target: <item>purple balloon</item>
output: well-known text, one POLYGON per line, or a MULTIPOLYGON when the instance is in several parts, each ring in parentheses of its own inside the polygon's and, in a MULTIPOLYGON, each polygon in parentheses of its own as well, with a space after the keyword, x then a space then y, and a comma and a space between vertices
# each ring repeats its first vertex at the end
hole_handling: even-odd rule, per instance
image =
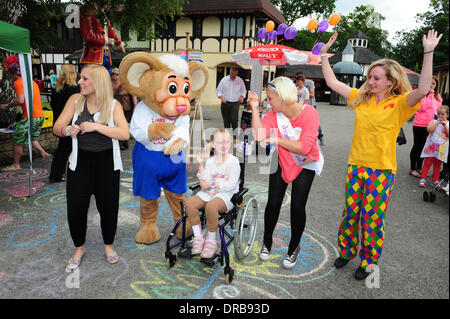
POLYGON ((329 24, 328 20, 322 20, 319 24, 318 28, 319 32, 324 32, 328 29, 329 25, 329 24))
POLYGON ((278 32, 274 30, 272 31, 268 34, 268 38, 270 41, 274 41, 276 40, 278 35, 277 33, 278 32))
POLYGON ((280 24, 277 29, 278 36, 279 35, 280 35, 284 34, 287 28, 287 25, 283 23, 284 24, 280 24))
POLYGON ((298 30, 294 27, 292 26, 287 28, 284 34, 284 36, 286 40, 290 40, 294 38, 297 34, 298 30))
POLYGON ((268 33, 267 29, 265 28, 261 28, 260 30, 259 28, 258 34, 258 38, 261 40, 265 39, 268 33))
POLYGON ((315 55, 319 55, 320 53, 321 48, 325 45, 323 42, 319 42, 313 47, 312 52, 315 55))

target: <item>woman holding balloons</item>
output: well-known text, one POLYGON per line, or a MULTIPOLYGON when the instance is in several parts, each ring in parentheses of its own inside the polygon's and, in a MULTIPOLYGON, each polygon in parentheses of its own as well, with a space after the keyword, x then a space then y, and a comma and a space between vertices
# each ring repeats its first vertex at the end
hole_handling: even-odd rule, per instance
POLYGON ((359 238, 361 234, 361 247, 359 251, 360 264, 355 273, 355 279, 364 280, 369 274, 368 270, 379 264, 385 234, 384 227, 385 215, 392 190, 397 166, 396 161, 396 139, 401 127, 417 110, 423 97, 428 94, 432 78, 433 52, 442 36, 433 30, 423 37, 424 58, 418 88, 412 91, 405 72, 395 60, 383 59, 376 61, 369 66, 366 81, 360 89, 352 88, 336 79, 328 60, 327 52, 337 38, 337 32, 329 39, 328 43, 321 48, 320 53, 322 64, 322 71, 328 87, 347 99, 349 105, 355 112, 354 133, 348 163, 345 191, 346 199, 338 235, 338 244, 339 256, 333 265, 337 268, 343 267, 357 255, 359 238))

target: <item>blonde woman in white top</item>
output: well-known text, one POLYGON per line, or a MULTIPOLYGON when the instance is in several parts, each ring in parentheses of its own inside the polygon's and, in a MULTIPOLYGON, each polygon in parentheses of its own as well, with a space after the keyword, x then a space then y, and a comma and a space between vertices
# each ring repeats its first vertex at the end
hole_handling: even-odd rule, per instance
POLYGON ((75 94, 70 97, 53 128, 53 133, 58 136, 72 136, 72 153, 69 159, 69 168, 67 172, 67 199, 68 221, 71 236, 75 246, 75 251, 67 266, 72 269, 79 267, 83 254, 87 227, 87 216, 91 194, 95 196, 97 206, 101 219, 101 226, 106 256, 108 263, 115 263, 120 259, 112 247, 117 226, 120 172, 122 165, 118 140, 127 140, 129 136, 129 128, 120 103, 113 99, 111 80, 108 71, 102 66, 90 65, 83 68, 79 82, 80 88, 80 94, 75 94))

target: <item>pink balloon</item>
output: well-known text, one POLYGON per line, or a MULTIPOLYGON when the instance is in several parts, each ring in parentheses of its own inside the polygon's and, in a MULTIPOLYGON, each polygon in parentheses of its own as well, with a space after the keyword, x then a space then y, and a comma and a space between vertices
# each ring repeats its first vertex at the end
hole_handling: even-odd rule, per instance
POLYGON ((265 39, 268 33, 267 30, 268 29, 262 28, 260 30, 259 28, 258 34, 258 38, 261 40, 265 39))
POLYGON ((294 27, 292 26, 287 28, 284 34, 284 36, 286 40, 290 40, 294 38, 297 34, 298 30, 294 27))
POLYGON ((274 30, 272 31, 268 34, 268 38, 270 41, 274 41, 276 40, 278 35, 277 33, 278 32, 274 30))

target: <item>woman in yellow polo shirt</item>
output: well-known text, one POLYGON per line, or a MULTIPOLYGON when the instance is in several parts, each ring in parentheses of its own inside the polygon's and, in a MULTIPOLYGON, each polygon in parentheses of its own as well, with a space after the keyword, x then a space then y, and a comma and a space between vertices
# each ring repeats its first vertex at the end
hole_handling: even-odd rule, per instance
POLYGON ((322 70, 328 87, 349 100, 348 104, 355 112, 354 133, 348 163, 345 192, 346 201, 338 236, 338 248, 340 256, 336 260, 334 264, 337 269, 346 265, 358 252, 359 233, 361 233, 361 247, 359 251, 360 265, 355 273, 355 278, 359 280, 365 279, 369 274, 368 270, 378 263, 382 250, 384 238, 384 218, 394 182, 396 169, 396 140, 401 127, 413 115, 420 105, 420 101, 428 93, 432 77, 432 66, 433 52, 442 35, 438 36, 434 30, 430 30, 423 38, 424 56, 422 69, 417 90, 413 90, 403 69, 396 61, 388 59, 381 59, 371 64, 367 72, 367 79, 360 89, 355 89, 337 80, 327 58, 327 52, 337 38, 336 31, 321 51, 322 70))

